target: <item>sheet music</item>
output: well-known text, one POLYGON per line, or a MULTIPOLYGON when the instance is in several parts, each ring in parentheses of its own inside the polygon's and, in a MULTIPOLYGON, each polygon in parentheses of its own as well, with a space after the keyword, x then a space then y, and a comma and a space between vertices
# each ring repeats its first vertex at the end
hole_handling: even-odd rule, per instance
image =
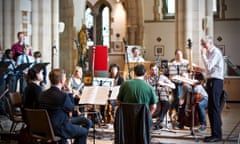
POLYGON ((109 92, 110 88, 111 87, 103 86, 88 86, 84 87, 79 104, 90 104, 105 105, 107 102, 109 92))
POLYGON ((113 88, 112 86, 112 91, 111 95, 109 99, 112 100, 116 100, 119 92, 120 86, 114 86, 113 88))
POLYGON ((198 80, 190 79, 177 75, 175 76, 173 76, 172 79, 174 81, 178 81, 183 82, 188 84, 193 85, 199 82, 198 80))

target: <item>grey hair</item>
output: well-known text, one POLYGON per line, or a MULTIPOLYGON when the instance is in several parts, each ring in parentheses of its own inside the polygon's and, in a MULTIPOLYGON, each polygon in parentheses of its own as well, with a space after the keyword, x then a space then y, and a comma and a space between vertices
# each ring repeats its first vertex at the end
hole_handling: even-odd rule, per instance
POLYGON ((206 42, 213 43, 213 37, 208 35, 207 36, 206 35, 204 39, 206 42))

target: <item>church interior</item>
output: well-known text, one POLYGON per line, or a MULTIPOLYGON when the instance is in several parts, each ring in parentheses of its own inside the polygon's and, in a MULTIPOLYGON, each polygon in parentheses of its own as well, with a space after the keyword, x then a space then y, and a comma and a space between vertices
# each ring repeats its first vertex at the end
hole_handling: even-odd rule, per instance
MULTIPOLYGON (((46 67, 48 72, 56 68, 61 68, 65 70, 67 79, 71 77, 76 66, 81 66, 83 71, 83 80, 85 87, 93 85, 98 81, 103 81, 109 77, 109 67, 113 64, 117 64, 121 75, 125 82, 133 77, 133 69, 135 65, 139 63, 144 64, 148 73, 150 70, 149 65, 154 62, 161 66, 165 64, 171 63, 175 56, 175 50, 180 49, 183 53, 183 57, 195 64, 200 68, 204 70, 204 65, 200 54, 201 44, 201 38, 208 35, 213 37, 214 45, 221 50, 224 58, 224 90, 228 93, 227 102, 223 111, 224 143, 240 143, 240 116, 239 118, 240 99, 238 86, 240 83, 240 58, 238 54, 239 47, 240 27, 240 14, 238 10, 240 4, 240 0, 149 0, 40 0, 0 0, 0 57, 2 57, 5 50, 11 49, 12 45, 18 41, 17 32, 24 32, 24 45, 30 45, 32 53, 40 51, 42 55, 42 62, 49 63, 46 67), (136 47, 139 50, 140 56, 145 60, 140 62, 131 60, 133 56, 132 49, 136 47)), ((185 130, 183 134, 180 130, 176 130, 175 133, 161 131, 152 133, 152 143, 195 143, 202 142, 202 137, 195 138, 195 136, 185 137, 183 135, 188 134, 190 130, 185 130)), ((97 126, 96 143, 114 143, 112 139, 112 133, 97 126), (97 135, 101 135, 103 131, 108 138, 99 139, 97 135)), ((2 130, 10 126, 4 126, 3 122, 9 121, 5 118, 0 118, 2 130)), ((5 141, 0 131, 0 143, 10 143, 5 141)), ((95 138, 88 138, 88 143, 95 143, 95 138)), ((208 126, 208 130, 200 135, 207 135, 210 131, 210 126, 208 126)), ((46 89, 51 85, 47 78, 46 89)))

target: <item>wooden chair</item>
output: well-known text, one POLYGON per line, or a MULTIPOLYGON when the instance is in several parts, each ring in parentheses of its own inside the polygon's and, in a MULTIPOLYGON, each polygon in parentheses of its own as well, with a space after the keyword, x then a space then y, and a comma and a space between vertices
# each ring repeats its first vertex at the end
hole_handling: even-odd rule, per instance
POLYGON ((18 124, 21 123, 22 123, 22 129, 24 126, 24 122, 22 114, 22 110, 23 106, 22 96, 17 92, 13 92, 15 93, 9 93, 7 97, 7 103, 9 115, 9 119, 13 122, 12 123, 10 130, 10 134, 11 133, 15 131, 18 124))
POLYGON ((53 130, 52 126, 48 113, 45 109, 31 109, 25 108, 24 111, 24 113, 28 129, 31 136, 35 141, 36 142, 54 142, 59 143, 57 142, 61 140, 61 137, 55 135, 53 130))

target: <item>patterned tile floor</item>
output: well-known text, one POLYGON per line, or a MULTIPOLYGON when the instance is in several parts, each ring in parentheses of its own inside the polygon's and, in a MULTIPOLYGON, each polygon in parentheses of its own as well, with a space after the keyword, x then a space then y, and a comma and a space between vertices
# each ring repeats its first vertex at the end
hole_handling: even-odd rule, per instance
MULTIPOLYGON (((210 134, 210 127, 208 126, 206 130, 203 132, 199 132, 197 131, 197 127, 194 128, 194 137, 191 133, 190 128, 186 127, 182 130, 177 130, 171 129, 171 124, 168 124, 169 129, 165 129, 154 131, 152 131, 152 144, 189 144, 204 143, 202 138, 210 134)), ((228 103, 225 107, 222 114, 223 128, 222 126, 223 134, 223 141, 215 144, 240 144, 240 110, 239 112, 240 107, 240 103, 228 103)), ((113 140, 114 136, 112 127, 113 126, 109 125, 104 127, 100 127, 100 128, 96 126, 95 142, 94 143, 92 128, 90 131, 87 144, 114 144, 113 140)), ((2 134, 4 133, 8 133, 11 122, 7 117, 0 116, 0 121, 3 128, 0 132, 0 144, 17 144, 17 142, 13 140, 6 140, 5 135, 2 134)))

